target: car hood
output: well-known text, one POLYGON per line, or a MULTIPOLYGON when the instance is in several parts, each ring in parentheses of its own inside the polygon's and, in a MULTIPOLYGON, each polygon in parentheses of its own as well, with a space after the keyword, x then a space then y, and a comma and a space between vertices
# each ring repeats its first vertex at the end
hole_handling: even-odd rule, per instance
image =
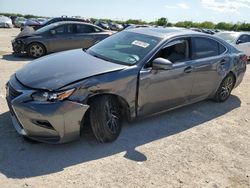
POLYGON ((16 39, 21 38, 25 38, 30 37, 35 35, 35 30, 31 27, 25 27, 16 37, 16 39))
POLYGON ((57 90, 64 86, 80 80, 85 79, 89 77, 115 71, 122 70, 128 66, 113 63, 94 57, 86 53, 81 49, 72 50, 51 55, 40 58, 28 64, 20 70, 16 72, 16 77, 22 84, 26 86, 34 89, 57 90))

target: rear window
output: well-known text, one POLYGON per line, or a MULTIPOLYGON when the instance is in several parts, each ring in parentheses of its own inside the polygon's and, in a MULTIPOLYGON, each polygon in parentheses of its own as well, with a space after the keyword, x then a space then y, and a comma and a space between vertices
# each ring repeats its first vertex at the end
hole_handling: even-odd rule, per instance
POLYGON ((90 33, 95 32, 94 28, 92 26, 86 25, 80 24, 82 25, 78 24, 80 25, 77 25, 77 30, 76 28, 78 34, 79 33, 90 33))
POLYGON ((208 38, 198 37, 197 38, 193 38, 193 53, 192 57, 195 59, 198 59, 210 57, 217 56, 225 52, 226 50, 226 49, 223 45, 216 41, 208 38))

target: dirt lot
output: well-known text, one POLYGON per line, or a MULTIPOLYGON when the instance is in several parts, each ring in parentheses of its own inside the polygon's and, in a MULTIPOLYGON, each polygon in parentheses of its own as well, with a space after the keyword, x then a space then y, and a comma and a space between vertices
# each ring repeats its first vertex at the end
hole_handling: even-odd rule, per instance
POLYGON ((16 58, 11 55, 11 49, 10 40, 18 33, 18 29, 0 29, 0 152, 0 187, 110 187, 228 187, 250 187, 250 71, 249 68, 242 84, 233 91, 233 95, 226 103, 218 104, 211 101, 202 102, 157 116, 125 125, 119 138, 116 142, 109 144, 98 144, 91 135, 86 135, 78 141, 69 144, 59 145, 52 145, 28 142, 18 135, 12 126, 5 98, 5 85, 10 75, 30 61, 30 59, 16 58))

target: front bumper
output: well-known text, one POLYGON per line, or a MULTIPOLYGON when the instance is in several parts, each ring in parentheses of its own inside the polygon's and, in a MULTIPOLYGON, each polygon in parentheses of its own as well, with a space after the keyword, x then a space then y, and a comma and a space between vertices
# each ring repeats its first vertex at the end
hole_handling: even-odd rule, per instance
POLYGON ((31 95, 35 90, 28 90, 25 88, 12 76, 11 80, 7 85, 7 94, 6 98, 10 109, 12 122, 15 128, 19 134, 30 138, 38 141, 57 144, 58 143, 63 143, 72 141, 80 138, 80 130, 83 117, 89 106, 71 101, 66 100, 64 101, 52 103, 39 103, 31 100, 31 95))
POLYGON ((15 40, 13 40, 12 43, 12 48, 15 54, 21 54, 25 53, 25 47, 24 43, 20 41, 19 43, 15 40))

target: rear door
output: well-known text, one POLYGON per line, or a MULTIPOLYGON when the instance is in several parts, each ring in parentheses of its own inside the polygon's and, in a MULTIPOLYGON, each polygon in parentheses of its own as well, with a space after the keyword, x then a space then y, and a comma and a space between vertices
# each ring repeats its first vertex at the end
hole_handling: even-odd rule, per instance
POLYGON ((217 41, 210 38, 204 37, 192 37, 192 65, 193 69, 194 81, 191 98, 192 101, 198 101, 206 98, 217 89, 217 87, 220 83, 222 78, 230 64, 230 60, 229 56, 226 52, 227 48, 217 41))
POLYGON ((86 49, 90 47, 94 44, 95 44, 96 40, 97 40, 95 28, 93 26, 85 24, 76 24, 76 36, 75 34, 73 41, 74 39, 75 48, 82 48, 86 49))

